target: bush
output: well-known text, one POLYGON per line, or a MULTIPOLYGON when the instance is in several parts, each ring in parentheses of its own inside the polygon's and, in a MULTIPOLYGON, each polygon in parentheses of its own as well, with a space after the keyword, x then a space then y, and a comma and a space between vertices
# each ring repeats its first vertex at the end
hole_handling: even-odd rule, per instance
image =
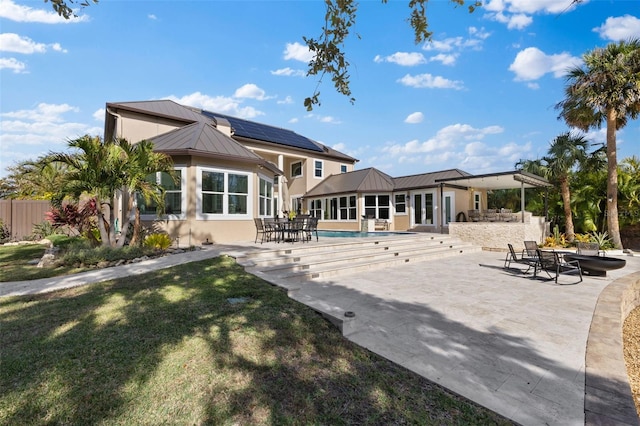
POLYGON ((4 243, 9 241, 11 238, 11 234, 8 228, 4 222, 0 219, 0 243, 4 243))
POLYGON ((112 262, 120 260, 130 260, 141 257, 149 253, 142 248, 129 246, 120 248, 102 247, 92 247, 91 243, 85 239, 81 239, 70 244, 61 259, 62 263, 67 266, 77 266, 81 265, 88 266, 94 266, 102 262, 112 262))
POLYGON ((159 233, 155 233, 146 237, 144 241, 144 246, 150 248, 157 250, 165 250, 169 248, 171 244, 171 239, 167 234, 159 233))
POLYGON ((31 234, 29 238, 31 240, 40 240, 45 238, 56 233, 56 230, 51 223, 47 221, 44 221, 39 224, 34 225, 31 234))
POLYGON ((601 250, 605 250, 614 248, 613 242, 609 237, 607 232, 606 231, 602 232, 595 232, 591 233, 590 242, 595 242, 599 244, 601 250))

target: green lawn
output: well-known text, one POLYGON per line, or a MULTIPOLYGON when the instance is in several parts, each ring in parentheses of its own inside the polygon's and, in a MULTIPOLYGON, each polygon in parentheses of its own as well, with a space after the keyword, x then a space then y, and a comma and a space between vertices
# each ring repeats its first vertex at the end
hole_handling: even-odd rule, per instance
POLYGON ((67 266, 63 266, 42 268, 38 268, 36 264, 29 264, 29 261, 38 260, 42 257, 45 252, 45 246, 40 244, 27 244, 23 245, 8 246, 6 245, 0 246, 0 286, 2 282, 28 280, 65 275, 83 271, 88 269, 75 268, 67 266))
POLYGON ((363 424, 378 425, 401 424, 508 424, 512 423, 344 339, 338 330, 307 307, 288 298, 284 292, 247 273, 230 258, 222 257, 133 277, 36 296, 0 298, 0 425, 89 424, 113 425, 198 424, 232 425, 259 424, 363 424))

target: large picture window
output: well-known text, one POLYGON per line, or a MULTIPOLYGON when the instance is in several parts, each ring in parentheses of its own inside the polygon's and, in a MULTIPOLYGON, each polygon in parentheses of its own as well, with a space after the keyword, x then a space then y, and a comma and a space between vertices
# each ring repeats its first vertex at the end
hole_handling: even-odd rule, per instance
POLYGON ((365 215, 367 218, 384 219, 390 219, 390 195, 367 195, 364 197, 365 209, 365 215))
POLYGON ((249 216, 250 208, 250 176, 248 173, 202 168, 198 168, 197 181, 199 191, 197 203, 197 214, 200 219, 204 219, 218 217, 229 217, 237 218, 249 216))
MULTIPOLYGON (((159 172, 151 174, 145 179, 148 182, 159 184, 164 190, 164 212, 163 216, 169 219, 174 219, 183 218, 186 210, 186 189, 185 187, 186 181, 185 177, 186 169, 181 167, 175 168, 176 176, 175 181, 167 172, 159 172)), ((151 199, 147 200, 139 193, 136 196, 136 204, 140 210, 140 214, 143 219, 148 220, 157 217, 159 212, 157 203, 151 199)))

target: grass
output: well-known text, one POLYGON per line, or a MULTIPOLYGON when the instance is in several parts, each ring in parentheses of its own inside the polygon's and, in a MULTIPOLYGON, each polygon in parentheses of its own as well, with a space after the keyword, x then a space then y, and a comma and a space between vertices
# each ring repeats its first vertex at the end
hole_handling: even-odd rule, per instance
POLYGON ((119 425, 154 424, 283 424, 366 424, 370 425, 411 424, 462 425, 513 424, 494 413, 453 394, 435 384, 344 339, 341 333, 309 308, 288 298, 284 292, 245 272, 231 258, 221 257, 136 276, 37 296, 0 298, 0 425, 83 424, 119 425))
POLYGON ((84 271, 88 268, 79 268, 71 266, 62 266, 42 268, 38 268, 36 264, 28 264, 33 260, 38 260, 43 256, 45 249, 44 245, 33 243, 35 244, 31 244, 10 246, 4 245, 0 247, 0 282, 16 281, 55 277, 84 271))

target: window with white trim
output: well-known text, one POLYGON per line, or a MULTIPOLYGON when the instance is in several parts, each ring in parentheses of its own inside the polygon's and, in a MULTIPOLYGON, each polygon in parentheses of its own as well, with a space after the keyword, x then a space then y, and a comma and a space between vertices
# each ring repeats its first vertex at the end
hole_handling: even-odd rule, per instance
POLYGON ((310 214, 314 217, 318 217, 316 218, 322 219, 324 218, 322 206, 322 199, 316 199, 310 201, 310 214))
POLYGON ((273 182, 264 178, 260 176, 259 179, 259 215, 268 217, 273 215, 272 211, 273 201, 273 182))
POLYGON ((395 203, 395 210, 396 214, 406 214, 406 202, 407 198, 406 194, 396 194, 394 195, 395 203))
POLYGON ((197 186, 198 190, 197 205, 197 215, 199 219, 204 219, 220 217, 223 218, 247 218, 251 210, 250 189, 250 174, 245 172, 239 172, 220 169, 205 168, 199 167, 197 170, 197 186))
POLYGON ((321 160, 314 160, 314 177, 318 178, 322 178, 323 176, 323 161, 321 160))
POLYGON ((390 195, 365 195, 364 199, 365 209, 365 215, 367 218, 384 219, 390 219, 390 195))
MULTIPOLYGON (((176 177, 175 181, 167 172, 158 172, 148 175, 145 181, 155 183, 161 186, 164 190, 164 203, 165 205, 163 217, 170 219, 184 219, 186 211, 186 167, 175 167, 176 177)), ((141 194, 136 193, 136 203, 140 212, 141 218, 145 220, 150 220, 158 216, 158 208, 157 203, 150 199, 146 201, 141 194)))
POLYGON ((291 164, 291 177, 293 178, 297 177, 301 177, 303 174, 302 160, 291 164))

